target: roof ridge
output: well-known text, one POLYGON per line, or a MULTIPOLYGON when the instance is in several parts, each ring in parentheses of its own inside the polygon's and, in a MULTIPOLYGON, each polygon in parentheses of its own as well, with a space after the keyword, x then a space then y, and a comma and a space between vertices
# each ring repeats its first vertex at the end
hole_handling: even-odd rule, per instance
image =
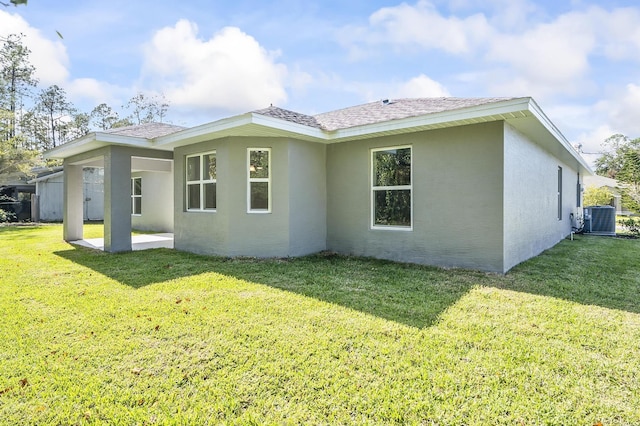
POLYGON ((254 113, 328 131, 332 131, 370 124, 460 109, 479 106, 485 104, 508 101, 521 98, 511 97, 423 97, 421 98, 408 98, 386 99, 343 108, 314 115, 310 115, 270 105, 269 107, 252 111, 254 113))
POLYGON ((257 110, 251 111, 252 113, 275 118, 299 124, 317 128, 321 128, 315 117, 307 114, 270 105, 269 107, 257 110))

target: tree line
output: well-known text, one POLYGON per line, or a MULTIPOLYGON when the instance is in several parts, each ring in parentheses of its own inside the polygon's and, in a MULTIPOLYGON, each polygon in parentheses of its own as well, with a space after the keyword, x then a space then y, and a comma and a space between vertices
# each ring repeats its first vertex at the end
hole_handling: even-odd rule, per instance
POLYGON ((45 151, 87 134, 92 131, 108 130, 113 128, 152 122, 162 122, 166 117, 169 105, 163 95, 151 95, 139 92, 121 107, 129 114, 124 116, 106 103, 99 104, 89 112, 81 111, 70 101, 64 88, 57 85, 41 88, 36 77, 36 69, 30 62, 31 51, 24 43, 25 36, 21 34, 12 34, 5 38, 0 39, 0 184, 4 176, 21 172, 26 172, 35 166, 42 165, 41 154, 45 151))
MULTIPOLYGON (((620 183, 621 201, 626 208, 633 211, 640 212, 640 138, 633 139, 621 134, 615 134, 605 140, 603 144, 603 151, 594 163, 596 174, 614 179, 620 183)), ((585 194, 585 205, 608 204, 612 196, 606 189, 591 189, 589 193, 585 194)))

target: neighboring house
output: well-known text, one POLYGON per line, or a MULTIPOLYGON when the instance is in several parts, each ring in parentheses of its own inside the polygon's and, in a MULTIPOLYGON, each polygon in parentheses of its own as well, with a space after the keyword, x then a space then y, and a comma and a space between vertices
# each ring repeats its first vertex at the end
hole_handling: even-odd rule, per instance
POLYGON ((147 124, 115 132, 96 132, 48 151, 47 157, 64 159, 65 191, 64 240, 82 239, 82 168, 90 166, 105 167, 105 251, 131 251, 131 228, 135 225, 136 181, 131 179, 140 176, 140 218, 161 213, 144 207, 146 202, 172 209, 172 226, 177 250, 228 256, 288 257, 304 255, 324 250, 416 263, 502 272, 552 246, 570 234, 575 217, 582 214, 581 191, 582 176, 591 173, 590 168, 531 98, 435 98, 386 100, 312 116, 272 107, 185 129, 159 124, 147 124))
POLYGON ((585 188, 600 188, 604 187, 610 192, 613 198, 611 205, 616 208, 616 215, 630 215, 632 212, 626 210, 622 203, 622 195, 620 189, 625 185, 619 183, 617 180, 599 175, 591 175, 589 176, 585 176, 584 183, 585 188))
MULTIPOLYGON (((60 167, 47 172, 39 173, 37 177, 28 182, 36 185, 37 205, 33 211, 38 213, 34 220, 48 222, 63 221, 63 169, 60 167)), ((101 221, 104 217, 104 189, 103 168, 88 167, 83 169, 83 220, 88 221, 101 221)))

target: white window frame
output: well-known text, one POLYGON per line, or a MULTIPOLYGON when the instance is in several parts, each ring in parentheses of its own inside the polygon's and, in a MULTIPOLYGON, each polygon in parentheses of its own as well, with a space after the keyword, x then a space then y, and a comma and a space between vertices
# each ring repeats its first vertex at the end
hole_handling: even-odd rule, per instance
POLYGON ((370 229, 375 230, 411 231, 412 231, 414 214, 413 207, 414 202, 413 191, 413 149, 412 145, 400 145, 398 146, 390 146, 370 149, 370 185, 371 189, 370 194, 370 229), (408 149, 410 149, 411 160, 410 171, 410 185, 386 186, 375 186, 375 152, 403 149, 408 149), (410 213, 411 217, 409 226, 387 225, 380 225, 375 223, 375 195, 376 191, 385 191, 388 190, 410 190, 410 213))
POLYGON ((246 166, 247 180, 247 213, 254 214, 269 214, 272 210, 272 186, 271 182, 272 172, 272 153, 271 148, 249 147, 251 148, 247 148, 247 162, 246 166), (266 151, 268 154, 268 161, 267 165, 268 169, 268 178, 252 178, 250 169, 251 165, 251 151, 266 151), (262 209, 251 209, 251 184, 262 182, 267 183, 268 208, 266 210, 262 209))
POLYGON ((216 201, 216 208, 205 208, 205 196, 204 185, 212 183, 216 184, 216 195, 217 193, 217 171, 215 179, 203 179, 205 172, 202 166, 203 164, 203 157, 209 155, 209 156, 213 155, 217 159, 217 154, 215 150, 196 154, 186 155, 184 163, 185 165, 185 207, 188 212, 217 212, 217 198, 216 201), (196 156, 199 160, 200 175, 199 179, 190 181, 188 175, 188 162, 190 158, 195 158, 196 156), (200 204, 200 208, 189 208, 189 185, 199 185, 200 204))
POLYGON ((563 204, 562 206, 563 200, 563 168, 560 166, 558 166, 557 175, 557 186, 558 184, 557 193, 557 217, 560 222, 563 218, 563 204))
POLYGON ((137 176, 135 177, 131 177, 131 216, 142 216, 142 177, 137 176), (135 183, 136 179, 140 181, 140 194, 135 194, 135 183), (136 199, 140 199, 140 213, 135 213, 136 199))

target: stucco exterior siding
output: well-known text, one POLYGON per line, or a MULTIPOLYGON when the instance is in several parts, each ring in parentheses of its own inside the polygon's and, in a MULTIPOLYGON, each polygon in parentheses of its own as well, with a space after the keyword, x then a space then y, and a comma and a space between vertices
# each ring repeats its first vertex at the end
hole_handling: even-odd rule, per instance
POLYGON ((141 215, 132 215, 132 228, 145 231, 168 232, 173 232, 173 206, 171 202, 173 198, 173 174, 162 172, 132 172, 132 177, 140 177, 142 184, 141 215))
POLYGON ((505 236, 504 245, 505 271, 525 260, 537 255, 556 244, 571 232, 572 221, 570 215, 577 212, 577 169, 561 161, 509 125, 505 123, 504 166, 505 170, 504 203, 504 222, 505 236), (558 220, 558 167, 562 167, 562 219, 558 220))
POLYGON ((326 243, 326 224, 325 149, 324 145, 274 138, 261 139, 234 137, 175 149, 175 209, 175 224, 174 236, 176 249, 206 254, 229 256, 283 257, 301 255, 324 250, 326 243), (185 156, 214 151, 217 157, 217 208, 215 212, 197 212, 187 211, 185 201, 185 156), (248 212, 247 191, 247 152, 248 148, 271 148, 271 213, 248 212))
POLYGON ((290 234, 289 255, 298 256, 326 250, 327 226, 326 213, 327 209, 326 168, 326 146, 322 144, 294 141, 289 141, 289 208, 290 234))
MULTIPOLYGON (((282 139, 268 138, 257 139, 247 138, 233 138, 230 143, 229 170, 228 180, 229 190, 228 196, 229 222, 229 256, 282 257, 289 256, 289 205, 288 142, 282 139), (271 209, 270 213, 255 212, 249 213, 247 197, 248 190, 247 161, 247 148, 270 148, 271 162, 270 161, 271 209)), ((224 199, 219 198, 219 202, 223 203, 224 199)))
POLYGON ((205 254, 228 255, 228 217, 229 207, 220 202, 220 199, 228 198, 229 184, 225 177, 229 175, 229 155, 228 140, 220 140, 213 142, 207 142, 174 149, 174 247, 179 250, 205 254), (217 164, 217 210, 213 212, 207 211, 199 212, 187 211, 185 188, 185 181, 186 177, 185 166, 186 156, 213 151, 216 150, 217 164))
POLYGON ((82 239, 82 167, 104 167, 105 250, 129 251, 131 226, 146 230, 173 230, 175 249, 209 255, 271 257, 300 256, 328 249, 339 253, 447 267, 459 267, 502 273, 566 238, 583 209, 578 206, 580 176, 593 172, 532 98, 444 98, 393 99, 345 108, 313 116, 272 106, 190 128, 154 123, 91 133, 50 151, 47 157, 64 159, 64 239, 82 239), (142 177, 142 216, 131 216, 130 175, 142 177), (253 154, 250 168, 248 148, 269 151, 269 174, 267 178, 264 152, 253 154), (215 151, 216 174, 214 178, 211 157, 204 156, 215 151), (264 194, 266 182, 269 186, 268 209, 264 194), (255 210, 249 211, 249 194, 253 197, 255 210), (371 173, 376 165, 375 189, 371 173), (187 157, 189 166, 189 183, 186 174, 187 157))
POLYGON ((502 124, 498 122, 416 133, 411 135, 388 137, 331 145, 327 149, 327 230, 327 248, 336 252, 448 267, 461 267, 503 272, 503 239, 502 216, 503 168, 502 124), (371 229, 371 148, 412 145, 413 191, 413 230, 371 229))

